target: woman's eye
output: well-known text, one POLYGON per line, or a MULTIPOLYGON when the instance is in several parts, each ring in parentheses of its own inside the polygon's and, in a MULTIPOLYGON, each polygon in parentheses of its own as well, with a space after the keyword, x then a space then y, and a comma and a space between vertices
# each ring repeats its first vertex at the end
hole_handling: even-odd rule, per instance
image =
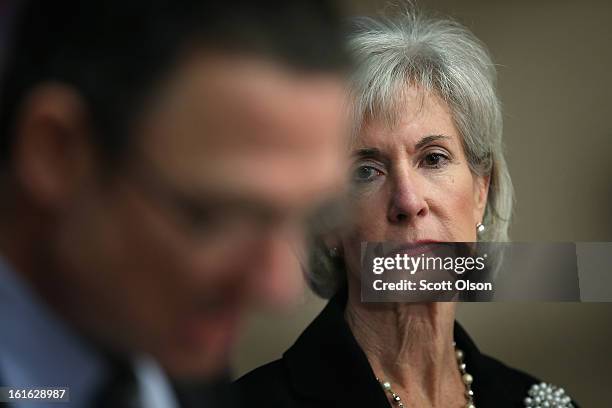
POLYGON ((353 180, 357 182, 367 182, 371 181, 378 176, 384 174, 379 170, 371 166, 363 165, 356 168, 353 175, 353 180))
POLYGON ((427 167, 434 168, 438 168, 445 164, 448 160, 447 156, 441 153, 435 152, 426 155, 423 160, 423 164, 427 167))

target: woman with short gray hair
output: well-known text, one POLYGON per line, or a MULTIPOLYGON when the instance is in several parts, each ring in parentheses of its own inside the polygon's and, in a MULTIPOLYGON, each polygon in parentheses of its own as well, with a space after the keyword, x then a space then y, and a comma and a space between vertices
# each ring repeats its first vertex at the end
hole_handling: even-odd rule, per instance
POLYGON ((441 243, 507 241, 514 193, 503 152, 501 107, 496 91, 496 69, 486 48, 467 28, 454 21, 429 17, 411 9, 394 18, 359 19, 349 43, 357 64, 353 79, 354 134, 350 144, 352 161, 350 194, 351 226, 329 232, 316 243, 307 277, 315 293, 332 300, 281 359, 249 373, 237 382, 250 404, 258 406, 322 407, 441 407, 492 408, 536 406, 561 407, 576 406, 562 390, 481 354, 462 327, 455 320, 455 302, 362 303, 360 278, 362 242, 399 242, 425 252, 441 243))

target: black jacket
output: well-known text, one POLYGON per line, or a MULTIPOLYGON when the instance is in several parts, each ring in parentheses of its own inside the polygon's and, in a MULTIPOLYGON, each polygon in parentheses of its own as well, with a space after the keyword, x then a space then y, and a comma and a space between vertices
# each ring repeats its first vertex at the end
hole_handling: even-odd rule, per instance
MULTIPOLYGON (((243 400, 242 406, 259 407, 307 408, 316 407, 349 407, 386 408, 390 406, 385 393, 377 381, 366 357, 353 336, 343 316, 346 303, 346 292, 342 291, 332 299, 320 314, 301 335, 293 346, 283 354, 282 358, 258 368, 239 379, 234 385, 243 400)), ((474 403, 477 408, 516 408, 525 406, 524 400, 530 387, 539 381, 534 377, 509 367, 490 357, 483 355, 460 325, 455 323, 454 334, 457 347, 463 351, 467 370, 474 378, 472 388, 475 394, 474 403)))

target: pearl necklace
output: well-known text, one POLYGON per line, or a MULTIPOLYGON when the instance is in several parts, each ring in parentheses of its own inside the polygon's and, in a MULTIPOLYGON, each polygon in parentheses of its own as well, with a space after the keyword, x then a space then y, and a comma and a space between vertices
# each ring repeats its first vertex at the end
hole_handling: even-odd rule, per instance
MULTIPOLYGON (((466 389, 465 394, 468 401, 465 408, 475 408, 474 401, 473 403, 474 393, 471 388, 471 385, 473 381, 473 377, 466 371, 466 365, 464 361, 464 355, 463 351, 457 348, 455 342, 452 343, 455 349, 455 354, 457 361, 458 367, 461 377, 466 389)), ((382 381, 378 378, 376 378, 386 392, 387 391, 391 396, 392 403, 399 408, 404 408, 404 405, 399 395, 392 390, 390 382, 386 381, 382 381)))

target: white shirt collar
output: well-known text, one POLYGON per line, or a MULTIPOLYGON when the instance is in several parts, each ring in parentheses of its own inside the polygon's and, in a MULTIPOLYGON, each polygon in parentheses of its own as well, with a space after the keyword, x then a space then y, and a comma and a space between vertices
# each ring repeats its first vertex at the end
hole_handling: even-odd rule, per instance
MULTIPOLYGON (((98 353, 79 336, 70 326, 54 313, 0 256, 0 339, 0 379, 3 386, 20 387, 70 387, 70 403, 66 406, 75 407, 89 407, 95 394, 104 383, 108 374, 108 366, 98 353)), ((161 408, 174 408, 178 406, 172 390, 162 370, 151 358, 139 357, 134 364, 135 372, 140 388, 144 407, 161 408)))

